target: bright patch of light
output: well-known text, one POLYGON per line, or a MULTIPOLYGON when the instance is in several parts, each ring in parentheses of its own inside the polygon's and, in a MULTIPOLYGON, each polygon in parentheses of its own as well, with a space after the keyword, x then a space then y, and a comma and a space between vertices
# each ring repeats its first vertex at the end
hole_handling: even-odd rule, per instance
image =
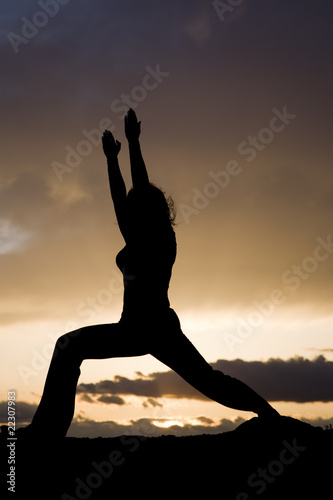
POLYGON ((153 421, 153 424, 157 426, 158 427, 165 428, 169 428, 173 426, 177 426, 184 427, 183 421, 171 419, 169 420, 159 420, 153 421))
POLYGON ((23 243, 29 238, 30 234, 17 227, 13 226, 8 219, 0 219, 0 255, 8 254, 16 251, 22 248, 23 243))

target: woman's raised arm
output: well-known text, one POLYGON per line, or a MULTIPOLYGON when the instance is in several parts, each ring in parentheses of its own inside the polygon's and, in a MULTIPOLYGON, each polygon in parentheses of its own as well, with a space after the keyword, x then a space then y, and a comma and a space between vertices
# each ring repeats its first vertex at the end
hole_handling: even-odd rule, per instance
POLYGON ((130 108, 125 118, 125 134, 127 138, 129 146, 130 160, 132 180, 134 189, 140 189, 146 187, 149 183, 149 179, 146 167, 142 156, 141 149, 139 141, 139 137, 141 132, 141 122, 138 122, 135 112, 130 108))
POLYGON ((125 240, 126 240, 127 227, 125 206, 126 202, 126 187, 119 167, 118 158, 118 154, 121 148, 121 144, 119 141, 115 140, 111 132, 106 130, 103 134, 102 141, 104 153, 107 159, 108 174, 110 189, 116 215, 120 230, 125 240))

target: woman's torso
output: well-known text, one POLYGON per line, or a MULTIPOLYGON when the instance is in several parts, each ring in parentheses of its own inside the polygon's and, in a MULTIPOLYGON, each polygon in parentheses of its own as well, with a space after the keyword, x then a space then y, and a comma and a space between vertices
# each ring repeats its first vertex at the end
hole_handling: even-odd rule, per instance
POLYGON ((122 318, 133 320, 136 318, 158 315, 169 308, 168 290, 173 266, 176 255, 176 243, 175 234, 172 228, 166 231, 152 232, 147 235, 142 234, 132 238, 118 254, 116 258, 116 262, 123 275, 124 281, 124 298, 122 318))

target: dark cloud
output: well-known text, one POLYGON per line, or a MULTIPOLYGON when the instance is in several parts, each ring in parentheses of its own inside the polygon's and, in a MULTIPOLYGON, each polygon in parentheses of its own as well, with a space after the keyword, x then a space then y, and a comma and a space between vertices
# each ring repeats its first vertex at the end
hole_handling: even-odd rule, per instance
POLYGON ((142 405, 144 408, 153 407, 153 408, 157 407, 162 408, 164 405, 158 402, 156 399, 152 398, 148 398, 145 402, 142 403, 142 405))
POLYGON ((105 395, 98 397, 97 401, 108 405, 113 404, 121 406, 122 405, 126 404, 124 400, 118 396, 114 396, 114 395, 111 396, 105 395))
MULTIPOLYGON (((333 401, 333 362, 327 361, 322 355, 313 360, 298 357, 287 360, 277 359, 270 359, 266 362, 260 361, 245 361, 238 359, 232 361, 226 360, 219 360, 212 364, 213 368, 244 381, 270 401, 285 401, 302 403, 309 402, 328 402, 333 401)), ((106 380, 93 384, 79 384, 77 393, 92 395, 132 395, 151 398, 159 398, 163 397, 207 400, 207 398, 193 388, 173 371, 151 373, 148 377, 132 379, 116 376, 113 381, 106 380)))
POLYGON ((96 400, 92 398, 87 394, 81 394, 80 397, 80 401, 81 401, 88 403, 93 404, 97 401, 96 400))
POLYGON ((209 425, 213 424, 213 420, 212 420, 209 418, 202 416, 203 417, 199 417, 197 420, 201 421, 204 424, 209 425))
POLYGON ((199 393, 188 384, 178 375, 171 370, 166 372, 158 372, 150 374, 148 377, 132 379, 121 376, 115 376, 114 380, 106 380, 93 384, 78 384, 77 392, 92 395, 103 394, 116 395, 114 394, 129 395, 151 398, 171 397, 176 398, 201 399, 207 399, 199 393))
POLYGON ((213 364, 214 369, 219 369, 246 382, 270 401, 292 401, 300 403, 313 402, 328 402, 333 401, 333 362, 326 360, 324 356, 319 356, 315 359, 311 360, 298 357, 287 360, 275 359, 271 359, 266 362, 254 361, 247 362, 239 359, 232 361, 220 360, 213 364))
MULTIPOLYGON (((16 401, 15 408, 15 421, 16 425, 21 425, 30 423, 37 409, 37 405, 24 402, 25 401, 16 401)), ((8 424, 8 401, 0 401, 0 420, 1 424, 8 424)))

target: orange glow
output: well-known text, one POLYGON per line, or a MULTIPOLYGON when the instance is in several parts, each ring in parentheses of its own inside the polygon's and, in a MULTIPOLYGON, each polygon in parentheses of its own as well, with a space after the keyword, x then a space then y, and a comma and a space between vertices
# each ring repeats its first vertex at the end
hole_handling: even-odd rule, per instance
POLYGON ((165 421, 157 420, 153 421, 153 424, 157 426, 158 427, 164 428, 168 428, 174 426, 184 427, 184 425, 182 421, 174 419, 169 419, 171 420, 163 420, 165 421))

